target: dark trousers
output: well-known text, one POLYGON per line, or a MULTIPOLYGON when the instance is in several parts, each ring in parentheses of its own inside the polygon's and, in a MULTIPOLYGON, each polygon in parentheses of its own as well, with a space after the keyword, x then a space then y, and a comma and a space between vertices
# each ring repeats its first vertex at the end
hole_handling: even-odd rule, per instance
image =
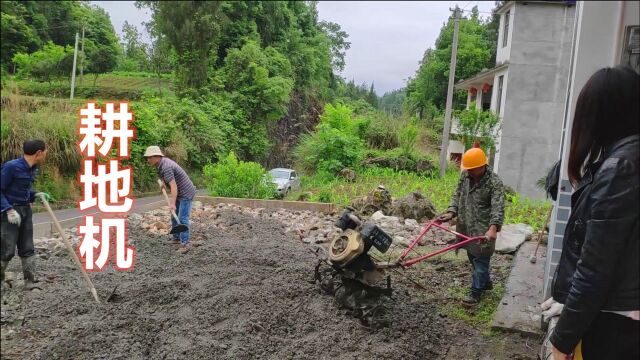
POLYGON ((475 256, 471 254, 467 251, 468 257, 473 269, 471 289, 471 293, 475 296, 479 297, 488 285, 490 282, 490 257, 475 256))
POLYGON ((584 360, 607 359, 625 360, 640 359, 640 322, 618 314, 604 312, 600 312, 591 324, 587 331, 582 338, 582 354, 584 360))
POLYGON ((16 205, 12 207, 19 213, 21 220, 20 226, 9 223, 7 216, 7 212, 2 212, 0 219, 0 260, 8 262, 14 257, 17 245, 19 257, 29 257, 35 254, 33 239, 33 232, 32 211, 29 205, 20 206, 16 205))

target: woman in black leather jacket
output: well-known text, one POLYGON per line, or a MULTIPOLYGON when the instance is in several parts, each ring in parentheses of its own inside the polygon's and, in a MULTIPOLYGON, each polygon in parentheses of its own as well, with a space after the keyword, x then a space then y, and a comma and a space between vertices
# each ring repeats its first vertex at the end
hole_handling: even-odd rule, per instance
POLYGON ((580 342, 583 359, 639 359, 640 319, 640 232, 640 157, 640 75, 628 68, 617 67, 598 70, 584 86, 577 101, 572 131, 568 168, 569 176, 575 190, 572 196, 572 212, 566 227, 561 258, 553 280, 553 298, 565 306, 550 338, 553 348, 554 359, 565 359, 566 354, 572 354, 580 342))

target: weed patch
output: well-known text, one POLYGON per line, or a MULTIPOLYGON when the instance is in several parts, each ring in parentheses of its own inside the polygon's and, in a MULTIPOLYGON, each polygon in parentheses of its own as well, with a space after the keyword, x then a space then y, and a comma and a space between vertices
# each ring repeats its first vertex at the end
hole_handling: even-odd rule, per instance
POLYGON ((462 306, 460 302, 467 294, 469 290, 467 286, 455 285, 449 287, 448 292, 449 296, 455 300, 444 306, 444 312, 457 319, 462 320, 476 326, 486 327, 488 329, 499 304, 505 291, 503 284, 495 283, 493 290, 485 292, 480 302, 474 308, 466 308, 462 306))

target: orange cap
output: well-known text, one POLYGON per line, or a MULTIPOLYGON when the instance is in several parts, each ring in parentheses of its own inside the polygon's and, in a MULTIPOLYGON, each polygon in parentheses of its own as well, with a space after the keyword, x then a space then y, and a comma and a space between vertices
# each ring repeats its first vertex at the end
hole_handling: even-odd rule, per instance
POLYGON ((478 168, 487 165, 488 161, 486 156, 482 149, 478 148, 472 148, 465 152, 462 157, 461 168, 462 170, 466 170, 478 168))

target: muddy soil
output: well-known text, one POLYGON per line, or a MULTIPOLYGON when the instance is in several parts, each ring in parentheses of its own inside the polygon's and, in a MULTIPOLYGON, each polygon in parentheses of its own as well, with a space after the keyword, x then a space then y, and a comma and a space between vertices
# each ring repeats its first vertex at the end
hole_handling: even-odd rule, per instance
MULTIPOLYGON (((2 359, 334 359, 536 359, 528 344, 533 342, 515 335, 482 336, 481 331, 438 310, 443 302, 451 301, 442 290, 465 266, 435 263, 424 270, 433 275, 425 284, 429 290, 421 290, 397 276, 393 305, 388 311, 393 322, 390 327, 377 330, 368 329, 336 307, 332 298, 321 293, 315 284, 311 283, 316 258, 303 243, 286 233, 282 224, 274 220, 264 220, 234 211, 225 210, 215 213, 227 226, 223 229, 212 226, 213 218, 202 218, 191 226, 192 238, 201 244, 182 256, 165 238, 150 234, 135 226, 129 227, 129 240, 137 249, 135 268, 132 272, 116 272, 111 269, 90 275, 102 299, 118 284, 117 294, 113 302, 98 305, 93 302, 78 273, 65 253, 43 254, 38 263, 42 291, 22 292, 20 281, 15 281, 2 306, 2 359), (448 267, 445 271, 437 270, 440 266, 448 267), (416 292, 429 295, 421 297, 416 292)), ((8 271, 19 272, 19 261, 13 259, 8 271)))

